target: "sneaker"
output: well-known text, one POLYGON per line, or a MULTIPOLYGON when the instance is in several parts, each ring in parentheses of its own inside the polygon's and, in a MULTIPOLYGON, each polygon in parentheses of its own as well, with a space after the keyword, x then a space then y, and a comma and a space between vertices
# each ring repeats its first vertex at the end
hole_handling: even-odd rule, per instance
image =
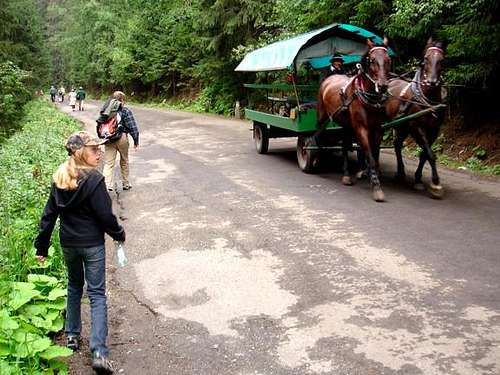
POLYGON ((67 340, 66 347, 71 350, 76 351, 79 349, 80 345, 80 338, 77 336, 67 336, 67 340))
POLYGON ((130 185, 124 185, 123 188, 123 190, 129 190, 133 187, 130 185))
POLYGON ((92 368, 98 375, 112 374, 114 371, 113 367, 111 363, 107 358, 107 357, 98 352, 94 352, 93 355, 92 364, 92 368))

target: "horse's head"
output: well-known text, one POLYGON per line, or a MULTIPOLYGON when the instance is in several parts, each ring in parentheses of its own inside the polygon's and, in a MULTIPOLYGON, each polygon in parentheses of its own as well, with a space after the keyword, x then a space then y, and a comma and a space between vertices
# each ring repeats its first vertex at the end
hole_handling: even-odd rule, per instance
POLYGON ((366 74, 375 86, 376 93, 385 93, 388 85, 388 78, 391 66, 391 60, 388 51, 388 39, 384 38, 383 44, 379 45, 374 44, 370 39, 367 40, 368 50, 364 57, 366 74))
POLYGON ((442 67, 442 61, 444 58, 444 48, 443 43, 439 42, 434 42, 431 37, 428 41, 426 46, 424 50, 424 56, 422 66, 422 83, 430 86, 434 87, 440 84, 441 79, 442 67))

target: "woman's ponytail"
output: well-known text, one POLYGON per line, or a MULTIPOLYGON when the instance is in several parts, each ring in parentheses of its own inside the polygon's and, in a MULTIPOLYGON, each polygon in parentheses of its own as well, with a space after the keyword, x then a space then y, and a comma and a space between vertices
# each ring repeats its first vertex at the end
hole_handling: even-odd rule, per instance
POLYGON ((53 180, 57 188, 64 190, 76 190, 78 187, 78 179, 79 175, 76 162, 74 156, 76 155, 72 155, 62 164, 58 168, 53 175, 53 180))

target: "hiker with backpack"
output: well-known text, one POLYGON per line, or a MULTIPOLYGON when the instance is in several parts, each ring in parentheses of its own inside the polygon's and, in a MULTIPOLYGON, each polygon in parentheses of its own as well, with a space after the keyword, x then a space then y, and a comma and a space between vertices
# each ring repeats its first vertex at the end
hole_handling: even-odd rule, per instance
POLYGON ((60 218, 59 237, 68 271, 67 306, 65 329, 68 349, 78 350, 80 346, 81 320, 81 302, 85 281, 87 285, 87 293, 90 300, 91 318, 90 349, 92 353, 92 368, 99 374, 112 374, 113 368, 108 358, 109 350, 106 343, 108 333, 107 314, 107 303, 105 281, 105 232, 116 241, 125 242, 125 232, 112 211, 112 202, 106 188, 103 175, 96 170, 101 156, 99 145, 103 142, 96 139, 88 132, 80 131, 71 135, 67 140, 65 145, 69 158, 55 171, 49 197, 42 216, 37 237, 34 244, 38 261, 42 264, 48 255, 51 236, 58 217, 60 218))
POLYGON ((82 87, 80 86, 77 92, 76 97, 77 102, 79 111, 83 111, 83 103, 86 96, 86 94, 82 87))
POLYGON ((49 92, 51 99, 51 100, 54 104, 56 96, 57 92, 57 90, 55 86, 53 85, 51 85, 49 92))
POLYGON ((125 94, 120 91, 116 91, 105 103, 100 112, 100 116, 97 120, 97 125, 96 129, 99 137, 108 140, 105 144, 105 161, 103 173, 108 191, 110 192, 114 191, 113 171, 117 153, 120 153, 120 164, 123 190, 128 190, 132 188, 129 179, 129 167, 128 154, 129 146, 128 133, 132 137, 134 144, 134 150, 137 150, 139 146, 139 130, 132 112, 129 108, 125 106, 125 94))

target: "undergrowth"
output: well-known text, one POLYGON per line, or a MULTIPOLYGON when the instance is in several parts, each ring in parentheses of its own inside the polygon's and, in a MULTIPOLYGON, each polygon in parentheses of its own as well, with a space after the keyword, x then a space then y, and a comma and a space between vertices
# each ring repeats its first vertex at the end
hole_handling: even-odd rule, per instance
POLYGON ((44 265, 38 264, 34 257, 33 240, 37 234, 39 221, 49 192, 52 174, 66 156, 62 146, 65 138, 72 132, 78 130, 78 124, 60 112, 43 100, 37 100, 27 104, 23 127, 0 145, 0 332, 0 374, 64 374, 68 372, 66 364, 57 358, 71 355, 70 350, 54 344, 51 338, 63 328, 63 311, 66 305, 66 272, 56 229, 48 257, 44 265))

